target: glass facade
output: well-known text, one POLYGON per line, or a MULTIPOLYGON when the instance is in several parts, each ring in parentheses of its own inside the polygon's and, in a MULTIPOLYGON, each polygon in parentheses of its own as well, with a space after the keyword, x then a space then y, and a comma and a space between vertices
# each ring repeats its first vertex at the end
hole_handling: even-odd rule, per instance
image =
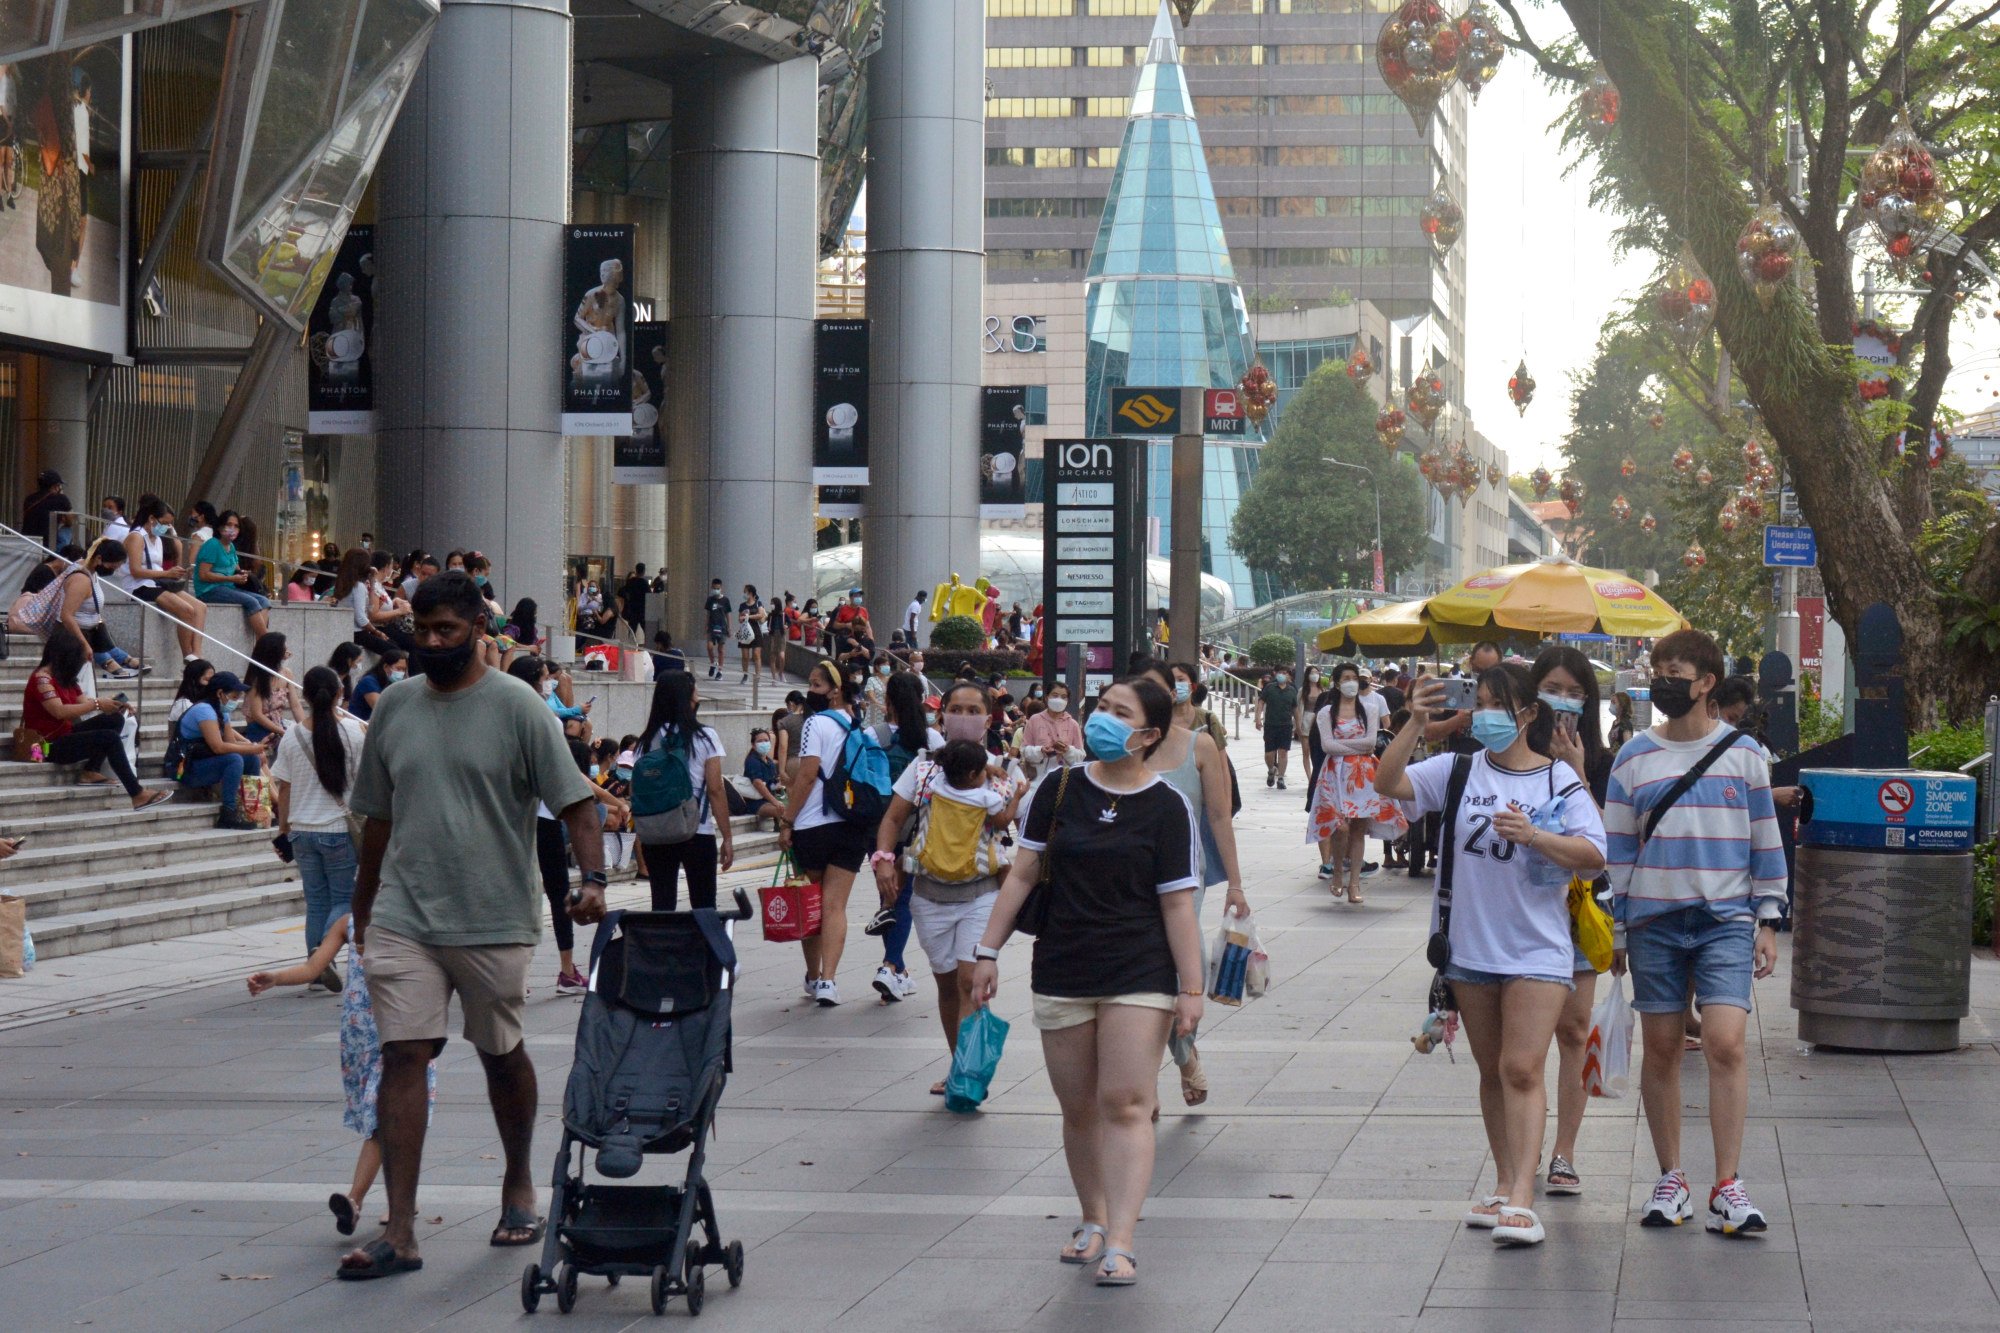
MULTIPOLYGON (((1250 365, 1248 324, 1171 27, 1164 18, 1157 25, 1137 82, 1119 156, 1086 270, 1085 417, 1089 434, 1109 433, 1111 389, 1127 385, 1231 387, 1238 383, 1250 365)), ((1256 445, 1212 442, 1206 446, 1203 489, 1203 569, 1226 582, 1241 605, 1264 598, 1228 542, 1228 524, 1255 468, 1256 445)), ((1149 451, 1149 508, 1162 554, 1172 549, 1169 447, 1161 445, 1149 451)))

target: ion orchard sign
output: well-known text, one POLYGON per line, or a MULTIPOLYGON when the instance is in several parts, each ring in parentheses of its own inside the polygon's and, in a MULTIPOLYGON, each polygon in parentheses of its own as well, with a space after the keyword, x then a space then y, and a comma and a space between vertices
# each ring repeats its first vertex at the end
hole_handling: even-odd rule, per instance
POLYGON ((1047 685, 1068 677, 1069 654, 1083 653, 1085 695, 1093 694, 1109 683, 1141 639, 1144 518, 1141 472, 1144 445, 1134 440, 1049 440, 1044 447, 1050 473, 1052 548, 1044 566, 1044 602, 1049 628, 1044 664, 1047 685))

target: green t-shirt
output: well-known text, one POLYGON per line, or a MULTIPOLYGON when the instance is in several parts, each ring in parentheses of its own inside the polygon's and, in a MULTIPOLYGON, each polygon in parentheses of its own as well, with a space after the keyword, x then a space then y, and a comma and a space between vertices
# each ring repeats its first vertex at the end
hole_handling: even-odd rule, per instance
POLYGON ((422 943, 441 946, 535 943, 540 935, 543 898, 536 861, 536 801, 557 813, 592 796, 593 788, 576 766, 557 719, 538 693, 519 680, 489 668, 478 682, 461 692, 439 692, 419 677, 392 684, 377 697, 349 807, 354 816, 390 820, 394 825, 370 922, 422 943))
POLYGON ((234 575, 239 571, 239 555, 233 544, 226 544, 216 537, 211 537, 199 548, 194 565, 196 576, 192 582, 193 592, 198 597, 213 589, 237 586, 233 584, 204 581, 198 576, 202 563, 208 564, 214 574, 219 576, 234 575))
POLYGON ((1293 713, 1298 701, 1298 688, 1294 685, 1280 686, 1274 683, 1266 683, 1259 692, 1264 706, 1263 730, 1267 733, 1283 732, 1288 733, 1293 729, 1293 713))

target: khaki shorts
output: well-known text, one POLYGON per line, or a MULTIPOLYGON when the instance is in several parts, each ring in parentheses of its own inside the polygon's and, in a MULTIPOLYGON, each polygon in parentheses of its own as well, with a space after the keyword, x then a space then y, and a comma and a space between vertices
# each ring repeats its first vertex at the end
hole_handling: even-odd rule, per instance
POLYGON ((380 1042, 432 1040, 441 1046, 448 1034, 448 1005, 451 994, 458 993, 464 1014, 463 1037, 485 1055, 509 1055, 522 1041, 528 970, 534 945, 435 946, 424 944, 374 926, 366 932, 364 952, 367 981, 380 1042))
MULTIPOLYGON (((1159 993, 1137 993, 1100 997, 1069 998, 1043 995, 1038 993, 1033 995, 1033 1023, 1038 1030, 1049 1031, 1064 1029, 1095 1021, 1101 1006, 1122 1005, 1153 1009, 1171 1013, 1175 1007, 1175 996, 1159 993)), ((370 962, 370 980, 373 976, 371 955, 370 962)))

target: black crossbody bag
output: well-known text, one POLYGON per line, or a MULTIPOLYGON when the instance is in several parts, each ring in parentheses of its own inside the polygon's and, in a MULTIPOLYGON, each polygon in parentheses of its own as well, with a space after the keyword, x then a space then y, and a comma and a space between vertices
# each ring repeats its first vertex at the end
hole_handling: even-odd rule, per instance
POLYGON ((1469 779, 1473 755, 1456 753, 1445 791, 1438 847, 1437 878, 1438 929, 1431 935, 1427 947, 1427 960, 1436 971, 1430 989, 1430 1010, 1442 1014, 1456 1008, 1452 987, 1444 972, 1450 961, 1449 929, 1452 898, 1452 880, 1456 849, 1456 815, 1469 779))
POLYGON ((1725 734, 1688 770, 1675 783, 1649 811, 1640 843, 1641 848, 1651 839, 1663 818, 1737 739, 1741 732, 1734 727, 1725 727, 1725 734))
POLYGON ((1065 763, 1060 770, 1049 834, 1041 855, 1038 879, 1018 909, 1013 926, 1015 932, 1038 936, 1046 929, 1049 904, 1054 841, 1062 823, 1061 816, 1071 766, 1065 763))

